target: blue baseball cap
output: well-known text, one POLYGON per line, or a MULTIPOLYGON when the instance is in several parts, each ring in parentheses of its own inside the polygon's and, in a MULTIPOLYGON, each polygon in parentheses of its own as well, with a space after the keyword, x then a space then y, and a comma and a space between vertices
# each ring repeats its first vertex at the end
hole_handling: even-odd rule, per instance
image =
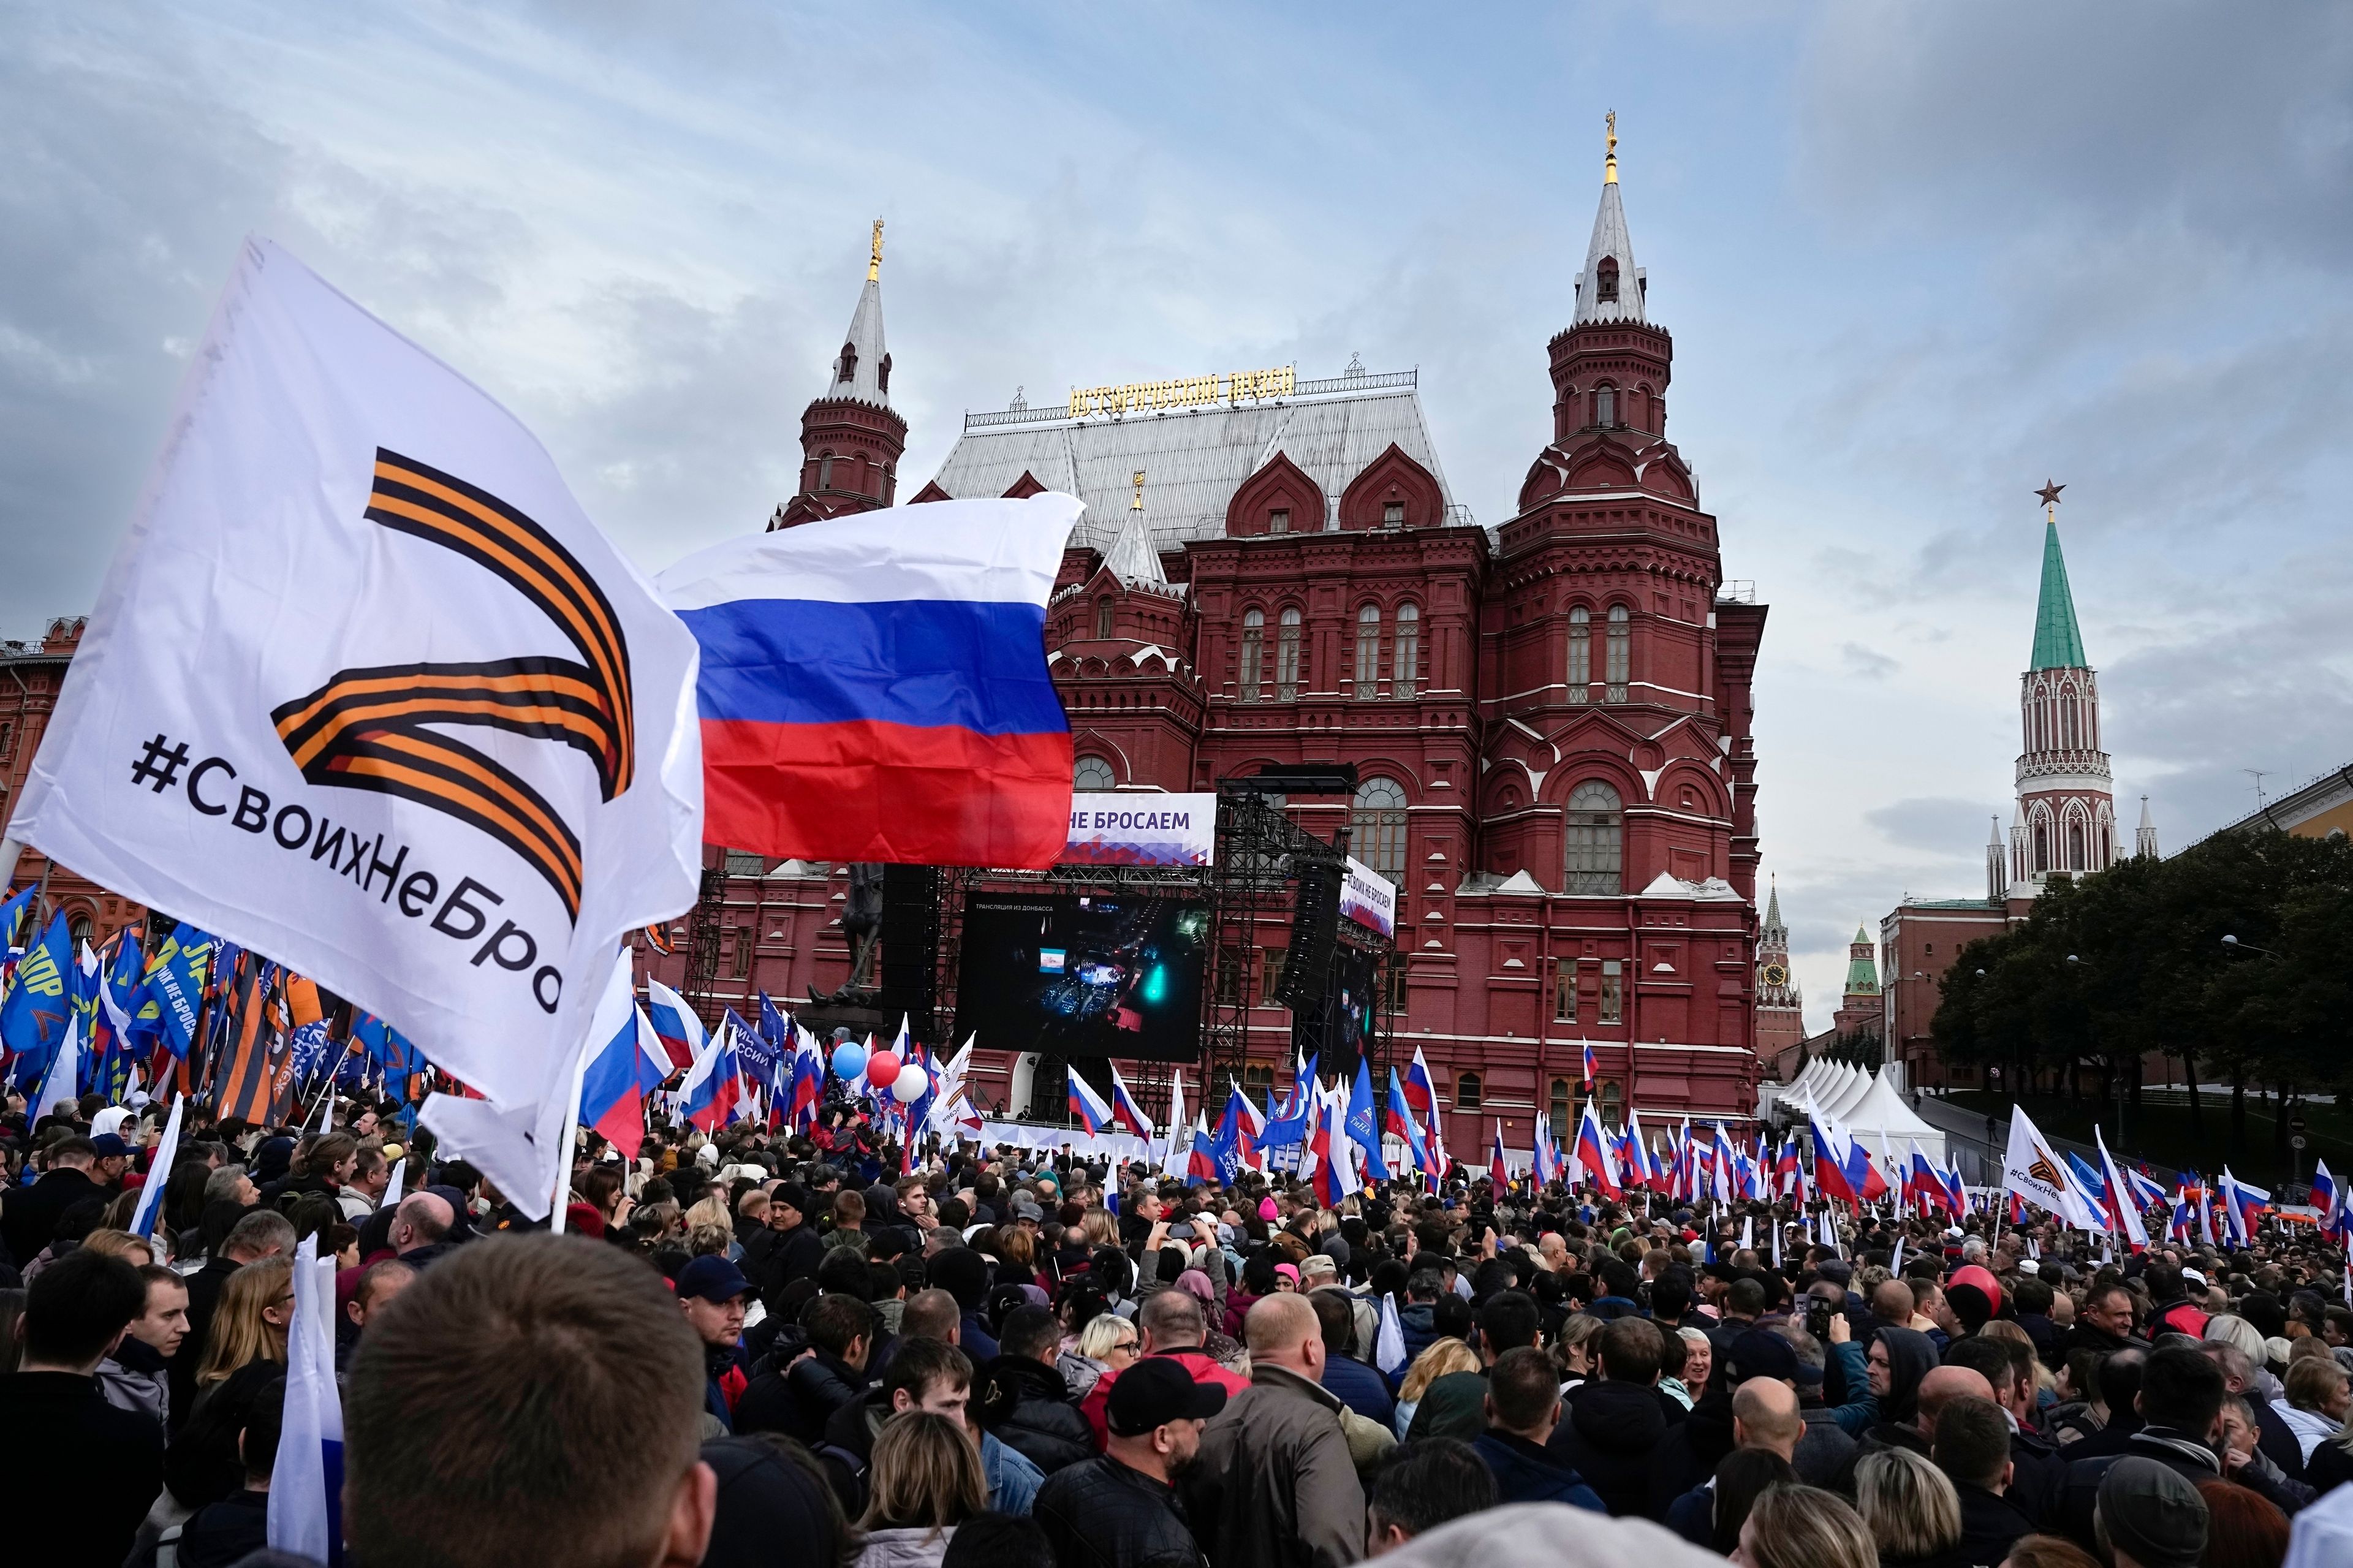
POLYGON ((751 1284, 733 1262, 723 1256, 710 1255, 694 1258, 681 1270, 676 1281, 676 1294, 681 1300, 698 1298, 715 1303, 723 1303, 747 1294, 752 1289, 751 1284))

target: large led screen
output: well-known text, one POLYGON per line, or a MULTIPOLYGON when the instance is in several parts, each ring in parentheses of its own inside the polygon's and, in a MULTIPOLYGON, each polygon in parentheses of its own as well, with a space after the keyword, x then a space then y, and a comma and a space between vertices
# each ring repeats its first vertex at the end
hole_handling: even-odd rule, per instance
POLYGON ((1187 1062, 1198 1059, 1208 922, 1205 908, 1160 895, 1124 893, 973 894, 965 910, 956 1001, 956 1037, 976 1034, 984 1048, 1187 1062))

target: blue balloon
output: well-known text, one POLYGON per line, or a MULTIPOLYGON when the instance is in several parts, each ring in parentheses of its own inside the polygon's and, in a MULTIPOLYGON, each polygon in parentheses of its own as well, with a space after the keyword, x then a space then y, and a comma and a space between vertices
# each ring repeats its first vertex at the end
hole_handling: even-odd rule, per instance
POLYGON ((836 1047, 831 1058, 831 1068, 837 1077, 845 1080, 856 1079, 865 1067, 866 1054, 863 1047, 850 1042, 844 1042, 836 1047))

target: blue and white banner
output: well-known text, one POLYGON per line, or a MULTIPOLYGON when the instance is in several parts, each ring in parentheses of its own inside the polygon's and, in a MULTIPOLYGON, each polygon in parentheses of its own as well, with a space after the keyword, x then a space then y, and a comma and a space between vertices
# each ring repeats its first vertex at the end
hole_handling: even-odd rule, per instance
POLYGON ((1068 840, 1061 859, 1066 863, 1208 867, 1213 861, 1217 801, 1215 794, 1079 793, 1072 795, 1068 840))

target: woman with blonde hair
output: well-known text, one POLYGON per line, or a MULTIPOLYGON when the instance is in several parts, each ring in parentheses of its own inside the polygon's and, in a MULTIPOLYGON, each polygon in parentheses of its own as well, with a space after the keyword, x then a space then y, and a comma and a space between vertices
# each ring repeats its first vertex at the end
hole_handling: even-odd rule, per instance
POLYGON ((291 1262, 283 1257, 272 1257, 244 1265, 229 1275, 224 1285, 207 1334, 206 1351, 195 1377, 199 1399, 249 1363, 259 1361, 285 1363, 287 1334, 294 1305, 291 1262))
POLYGON ((122 1229, 102 1228, 90 1232, 83 1239, 81 1246, 83 1249, 121 1258, 135 1268, 145 1268, 156 1261, 152 1245, 148 1241, 122 1229))
POLYGON ((1082 1216, 1080 1229, 1089 1245, 1094 1247, 1109 1247, 1117 1248, 1121 1244, 1117 1220, 1105 1207, 1094 1206, 1087 1209, 1082 1216))
POLYGON ((950 1417, 912 1409, 889 1418, 874 1440, 871 1469, 871 1489, 867 1509, 859 1522, 866 1537, 856 1568, 938 1568, 957 1526, 988 1508, 988 1491, 979 1449, 964 1426, 950 1417))
POLYGON ((1461 1339, 1449 1336, 1433 1341, 1411 1364, 1402 1383, 1397 1403, 1394 1428, 1402 1442, 1420 1401, 1431 1384, 1439 1377, 1458 1372, 1480 1372, 1481 1359, 1461 1339))
POLYGON ((1767 1488, 1757 1496, 1742 1528, 1731 1561, 1740 1568, 1877 1568, 1878 1555, 1872 1533, 1853 1507, 1835 1493, 1808 1486, 1785 1484, 1767 1488))
POLYGON ((1601 1320, 1584 1312, 1574 1312, 1565 1318, 1552 1346, 1552 1355, 1561 1378, 1561 1391, 1564 1396, 1572 1389, 1588 1380, 1594 1373, 1599 1348, 1599 1340, 1604 1325, 1601 1320))
POLYGON ((1892 1447, 1865 1454, 1855 1466, 1856 1508, 1876 1542, 1881 1568, 1895 1568, 1899 1564, 1943 1564, 1961 1542, 1960 1500, 1950 1479, 1926 1457, 1911 1450, 1892 1447))

